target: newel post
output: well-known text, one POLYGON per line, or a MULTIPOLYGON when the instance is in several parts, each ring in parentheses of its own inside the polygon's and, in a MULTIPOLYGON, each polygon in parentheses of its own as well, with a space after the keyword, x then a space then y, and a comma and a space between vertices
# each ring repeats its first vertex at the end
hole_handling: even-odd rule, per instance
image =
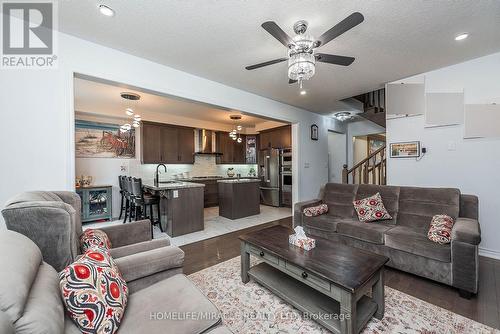
POLYGON ((343 165, 342 176, 342 182, 343 184, 347 184, 348 182, 348 173, 347 164, 345 164, 343 165))

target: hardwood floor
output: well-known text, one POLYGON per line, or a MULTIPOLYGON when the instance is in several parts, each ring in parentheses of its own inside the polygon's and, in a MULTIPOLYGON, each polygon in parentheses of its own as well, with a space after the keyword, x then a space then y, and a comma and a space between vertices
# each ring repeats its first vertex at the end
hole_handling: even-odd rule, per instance
MULTIPOLYGON (((458 314, 495 328, 500 329, 500 261, 480 256, 479 278, 479 294, 468 300, 460 297, 457 290, 448 286, 391 268, 386 269, 386 285, 410 295, 458 314)), ((287 218, 252 227, 180 247, 185 253, 184 273, 187 275, 240 255, 240 243, 238 236, 248 232, 276 225, 292 227, 292 217, 287 218)))

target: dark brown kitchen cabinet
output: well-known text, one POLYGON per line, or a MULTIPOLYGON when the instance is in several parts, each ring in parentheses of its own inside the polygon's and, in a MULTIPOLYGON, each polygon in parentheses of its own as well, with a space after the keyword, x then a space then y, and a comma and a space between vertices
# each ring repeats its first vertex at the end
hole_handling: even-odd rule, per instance
POLYGON ((243 142, 239 143, 230 137, 228 132, 217 132, 216 136, 217 148, 218 153, 219 152, 223 154, 217 157, 217 164, 246 164, 246 135, 240 135, 243 142))
POLYGON ((146 122, 142 122, 141 129, 141 162, 145 164, 165 163, 168 164, 194 164, 194 128, 182 127, 158 123, 146 122))
POLYGON ((291 148, 291 125, 286 125, 288 126, 284 126, 263 131, 259 132, 259 145, 260 149, 265 149, 270 147, 275 148, 291 148))

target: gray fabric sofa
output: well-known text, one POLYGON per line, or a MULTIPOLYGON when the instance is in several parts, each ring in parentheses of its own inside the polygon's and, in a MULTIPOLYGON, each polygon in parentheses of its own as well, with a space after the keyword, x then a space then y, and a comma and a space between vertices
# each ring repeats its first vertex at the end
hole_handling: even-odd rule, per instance
MULTIPOLYGON (((80 253, 79 238, 82 232, 81 215, 81 203, 80 198, 75 192, 68 192, 32 191, 19 194, 7 202, 5 207, 2 211, 7 228, 27 236, 40 248, 44 261, 59 271, 74 261, 80 253)), ((108 234, 113 247, 110 252, 128 283, 130 291, 134 291, 182 272, 184 257, 183 251, 177 247, 171 246, 169 239, 151 239, 151 222, 147 220, 99 228, 108 234)))
MULTIPOLYGON (((36 333, 65 334, 81 334, 70 318, 65 316, 63 304, 60 297, 58 272, 44 261, 40 249, 28 237, 13 231, 0 231, 0 238, 0 316, 0 334, 32 334, 36 333)), ((163 334, 199 333, 222 334, 232 333, 220 323, 220 316, 218 310, 187 277, 179 273, 148 286, 144 285, 130 294, 124 316, 118 332, 122 334, 136 333, 163 334), (198 318, 192 317, 180 318, 184 314, 201 316, 198 318)))
POLYGON ((462 296, 468 298, 478 290, 478 246, 481 240, 480 226, 478 220, 478 197, 471 195, 462 195, 458 189, 448 188, 430 188, 342 184, 328 183, 323 188, 318 199, 297 203, 294 208, 294 226, 302 225, 306 233, 314 237, 324 238, 384 255, 390 258, 388 266, 434 280, 458 288, 462 296), (373 195, 379 191, 385 207, 394 219, 377 222, 367 223, 359 223, 352 201, 373 195), (447 214, 456 220, 452 232, 452 240, 450 244, 442 245, 430 241, 426 236, 432 217, 437 214, 447 214), (325 202, 329 208, 329 213, 315 217, 306 217, 303 213, 304 208, 320 204, 325 202))

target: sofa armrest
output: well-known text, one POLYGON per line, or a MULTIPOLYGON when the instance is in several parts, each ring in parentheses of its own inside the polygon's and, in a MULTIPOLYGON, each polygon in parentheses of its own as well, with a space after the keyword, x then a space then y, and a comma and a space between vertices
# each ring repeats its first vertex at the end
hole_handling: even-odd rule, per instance
POLYGON ((175 246, 167 246, 114 259, 122 275, 127 282, 136 280, 148 276, 172 269, 183 267, 184 257, 184 252, 179 248, 175 246))
POLYGON ((477 245, 480 243, 481 239, 479 222, 475 219, 459 217, 455 222, 452 231, 452 242, 457 241, 471 244, 472 245, 477 245))
POLYGON ((166 238, 162 238, 160 239, 155 239, 148 241, 141 242, 124 246, 111 248, 110 251, 111 256, 115 259, 139 253, 148 251, 162 247, 170 246, 170 240, 166 238))
POLYGON ((113 225, 100 228, 99 229, 105 232, 109 238, 111 242, 113 248, 116 248, 124 246, 151 240, 152 238, 152 226, 150 220, 146 219, 147 220, 142 220, 123 224, 113 225))
POLYGON ((300 202, 295 203, 294 208, 294 214, 293 221, 294 227, 303 225, 302 224, 302 220, 303 210, 308 207, 316 206, 317 205, 322 204, 322 200, 320 199, 314 199, 312 200, 311 200, 300 202))

